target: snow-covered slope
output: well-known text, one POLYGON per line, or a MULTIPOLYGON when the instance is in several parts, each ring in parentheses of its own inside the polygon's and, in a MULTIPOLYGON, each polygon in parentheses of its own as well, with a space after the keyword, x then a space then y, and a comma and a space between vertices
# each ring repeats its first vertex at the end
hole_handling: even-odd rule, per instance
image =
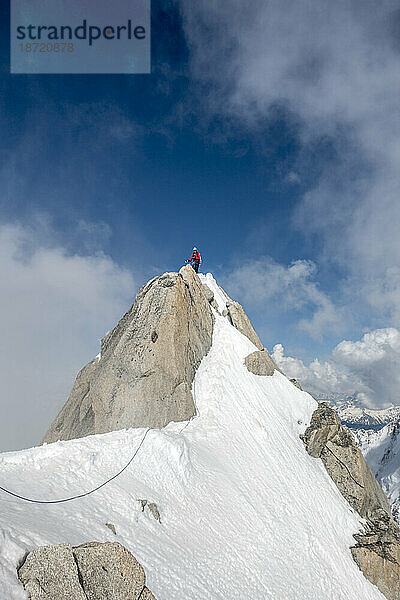
MULTIPOLYGON (((354 542, 352 534, 360 528, 360 518, 350 508, 325 471, 321 461, 309 457, 299 436, 306 428, 317 405, 311 396, 299 390, 278 371, 271 377, 259 377, 248 372, 242 361, 256 347, 222 317, 216 315, 212 347, 197 372, 193 388, 198 415, 187 423, 170 424, 162 430, 150 430, 134 461, 120 477, 88 497, 58 505, 29 504, 0 492, 0 600, 21 600, 27 596, 17 580, 16 567, 27 551, 39 545, 69 542, 75 545, 88 541, 118 540, 132 552, 145 568, 148 586, 158 600, 318 600, 375 600, 384 598, 377 588, 368 582, 353 561, 349 548, 354 542), (157 503, 161 517, 160 524, 147 511, 143 512, 138 500, 144 498, 157 503), (114 523, 118 534, 116 539, 104 523, 114 523)), ((51 499, 65 497, 92 488, 120 469, 133 453, 145 434, 145 430, 131 429, 0 455, 0 484, 34 498, 51 499)))

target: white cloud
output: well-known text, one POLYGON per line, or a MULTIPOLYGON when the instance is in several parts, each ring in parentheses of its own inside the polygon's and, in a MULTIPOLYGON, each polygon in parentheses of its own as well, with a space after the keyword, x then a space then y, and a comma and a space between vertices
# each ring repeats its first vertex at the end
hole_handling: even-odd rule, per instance
POLYGON ((335 189, 337 185, 332 176, 323 179, 316 188, 307 194, 297 213, 297 222, 303 227, 314 234, 322 234, 324 242, 324 259, 340 265, 345 271, 346 277, 342 283, 342 294, 350 312, 356 303, 358 311, 364 310, 368 314, 372 314, 382 322, 400 327, 400 237, 398 233, 398 224, 400 220, 400 204, 398 200, 398 189, 400 189, 400 173, 396 164, 395 177, 389 160, 387 166, 379 174, 375 172, 373 180, 366 180, 359 190, 356 184, 350 182, 341 194, 335 189))
POLYGON ((283 345, 277 344, 273 350, 273 356, 277 363, 288 376, 298 379, 304 388, 317 397, 328 397, 332 394, 342 396, 355 396, 361 404, 369 408, 384 408, 393 404, 400 404, 400 330, 393 328, 376 329, 367 333, 358 341, 354 342, 344 340, 336 346, 328 360, 321 362, 316 359, 306 366, 301 359, 285 356, 283 345))
POLYGON ((0 406, 2 413, 0 437, 1 449, 13 449, 38 443, 52 419, 64 403, 72 386, 77 371, 99 351, 99 340, 116 322, 128 307, 136 288, 131 274, 103 254, 84 255, 72 254, 37 235, 34 231, 17 225, 2 225, 0 229, 0 266, 1 278, 0 301, 0 329, 1 335, 0 358, 0 406))
MULTIPOLYGON (((280 344, 276 344, 273 349, 272 356, 288 377, 297 379, 301 384, 303 388, 317 397, 323 397, 330 394, 352 395, 354 391, 355 382, 350 374, 346 373, 331 361, 320 362, 318 359, 314 359, 309 365, 305 365, 301 359, 284 355, 284 347, 280 344)), ((361 385, 361 381, 357 381, 357 386, 361 385)))
POLYGON ((182 1, 185 29, 191 50, 191 64, 194 75, 205 82, 213 81, 217 87, 210 99, 223 105, 224 109, 251 122, 266 114, 271 105, 279 101, 284 102, 298 115, 311 130, 332 131, 337 123, 346 122, 353 126, 364 125, 372 115, 379 116, 386 130, 391 127, 383 118, 387 110, 397 111, 397 98, 393 94, 385 96, 385 91, 398 89, 400 79, 398 71, 399 42, 392 28, 399 20, 398 4, 393 0, 382 2, 379 7, 370 0, 353 0, 348 3, 333 3, 328 0, 312 3, 305 0, 269 1, 257 0, 245 6, 238 0, 217 3, 212 0, 204 0, 198 3, 182 1))
MULTIPOLYGON (((268 118, 274 118, 273 107, 279 105, 287 109, 298 129, 303 144, 297 171, 301 179, 315 168, 316 180, 305 195, 298 209, 295 222, 305 235, 322 235, 323 259, 339 264, 342 275, 342 285, 337 287, 349 314, 357 307, 357 313, 375 314, 379 322, 400 326, 400 239, 398 232, 400 213, 398 194, 400 187, 400 105, 400 8, 395 0, 377 3, 370 0, 353 0, 343 3, 326 0, 311 2, 304 0, 258 0, 244 4, 239 0, 193 2, 182 0, 185 29, 191 52, 191 69, 203 92, 202 104, 210 114, 244 126, 257 135, 268 118), (317 165, 311 164, 307 153, 323 138, 329 142, 329 157, 314 150, 313 156, 317 165)), ((311 328, 319 330, 318 318, 311 328)))
POLYGON ((341 332, 344 327, 344 320, 340 310, 336 308, 330 299, 319 287, 315 280, 317 269, 315 264, 308 260, 297 260, 287 266, 278 263, 269 257, 263 257, 256 260, 250 261, 232 271, 225 279, 226 285, 231 294, 238 297, 247 306, 263 307, 267 303, 269 310, 288 311, 294 311, 301 314, 305 311, 312 313, 309 318, 299 318, 297 327, 307 332, 312 338, 319 338, 329 331, 341 332))

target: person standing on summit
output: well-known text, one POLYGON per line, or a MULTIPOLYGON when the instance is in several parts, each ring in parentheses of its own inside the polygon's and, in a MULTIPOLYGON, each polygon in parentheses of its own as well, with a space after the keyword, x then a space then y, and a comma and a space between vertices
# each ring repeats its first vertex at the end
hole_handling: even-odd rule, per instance
POLYGON ((194 247, 192 253, 191 259, 187 261, 191 264, 194 269, 196 273, 198 273, 200 264, 201 264, 201 257, 199 252, 196 247, 194 247))

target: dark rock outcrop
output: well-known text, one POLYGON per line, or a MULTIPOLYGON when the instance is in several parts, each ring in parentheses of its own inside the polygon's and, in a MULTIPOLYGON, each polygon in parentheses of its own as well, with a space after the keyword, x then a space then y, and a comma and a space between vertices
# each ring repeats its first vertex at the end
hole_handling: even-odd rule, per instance
POLYGON ((62 439, 72 439, 96 433, 102 433, 130 427, 164 427, 169 421, 185 421, 196 414, 191 388, 195 373, 202 359, 208 352, 212 344, 213 317, 211 308, 199 278, 190 266, 185 266, 177 273, 166 273, 150 281, 138 292, 135 302, 116 327, 104 337, 101 343, 101 355, 90 363, 79 373, 69 398, 44 437, 43 442, 52 442, 62 439))
POLYGON ((107 528, 111 530, 114 535, 117 535, 116 528, 114 524, 110 523, 105 523, 106 527, 109 527, 107 528))
POLYGON ((146 499, 139 499, 142 508, 142 512, 144 512, 146 507, 147 507, 150 513, 154 519, 161 523, 161 519, 159 511, 156 503, 152 502, 148 502, 148 500, 146 499))
POLYGON ((368 517, 374 510, 382 508, 390 515, 390 506, 386 496, 374 477, 361 452, 356 446, 354 438, 348 429, 341 425, 340 421, 335 411, 329 407, 327 403, 320 403, 317 410, 313 414, 311 422, 303 437, 308 452, 311 456, 321 458, 328 473, 351 506, 363 517, 368 517))
POLYGON ((28 595, 31 600, 91 600, 132 600, 155 599, 145 585, 145 574, 142 567, 131 553, 120 544, 116 542, 101 543, 97 542, 92 542, 73 548, 68 544, 40 547, 29 553, 23 565, 19 568, 18 575, 28 595))
POLYGON ((400 532, 398 526, 386 511, 377 509, 368 519, 365 532, 361 534, 354 535, 357 543, 351 550, 354 560, 367 578, 390 600, 400 600, 400 532))
POLYGON ((154 596, 151 592, 147 587, 145 587, 139 599, 140 600, 156 600, 154 596))
POLYGON ((400 600, 400 531, 391 514, 389 501, 373 475, 349 430, 341 424, 336 412, 325 403, 320 403, 317 410, 313 413, 312 420, 303 437, 308 452, 311 456, 321 458, 328 473, 346 500, 366 521, 365 532, 354 535, 357 543, 351 550, 354 559, 366 578, 372 582, 390 600, 400 600))
POLYGON ((293 378, 290 379, 290 380, 292 384, 300 390, 303 391, 302 387, 301 386, 297 379, 293 378))
POLYGON ((256 375, 263 376, 272 376, 275 370, 280 370, 277 366, 275 362, 269 353, 267 349, 263 348, 264 350, 256 351, 247 356, 244 361, 245 365, 249 371, 256 375))

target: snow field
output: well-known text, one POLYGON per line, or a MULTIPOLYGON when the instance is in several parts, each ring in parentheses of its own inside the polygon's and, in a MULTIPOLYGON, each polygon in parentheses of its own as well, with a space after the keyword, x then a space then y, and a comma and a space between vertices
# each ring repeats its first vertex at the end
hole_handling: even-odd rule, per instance
MULTIPOLYGON (((0 600, 25 600, 26 595, 16 576, 16 567, 28 551, 39 545, 69 542, 74 545, 89 541, 118 541, 128 548, 145 568, 148 586, 158 600, 349 600, 377 600, 385 597, 366 580, 352 559, 349 547, 354 544, 352 534, 360 528, 360 518, 348 505, 326 473, 320 460, 309 457, 299 436, 307 426, 317 403, 308 394, 299 390, 277 371, 273 377, 259 377, 248 372, 242 361, 256 347, 223 318, 216 315, 212 348, 197 371, 193 389, 199 415, 187 423, 172 423, 160 431, 150 431, 135 460, 120 477, 89 497, 58 505, 32 505, 5 495, 0 496, 0 600), (161 525, 138 502, 141 497, 157 503, 161 516, 161 525), (113 522, 117 531, 117 537, 104 525, 113 522)), ((94 487, 119 470, 130 459, 146 430, 131 429, 0 455, 0 485, 35 498, 53 499, 71 495, 94 487)), ((206 283, 216 292, 209 277, 206 283)), ((226 300, 216 298, 219 305, 226 300)))

